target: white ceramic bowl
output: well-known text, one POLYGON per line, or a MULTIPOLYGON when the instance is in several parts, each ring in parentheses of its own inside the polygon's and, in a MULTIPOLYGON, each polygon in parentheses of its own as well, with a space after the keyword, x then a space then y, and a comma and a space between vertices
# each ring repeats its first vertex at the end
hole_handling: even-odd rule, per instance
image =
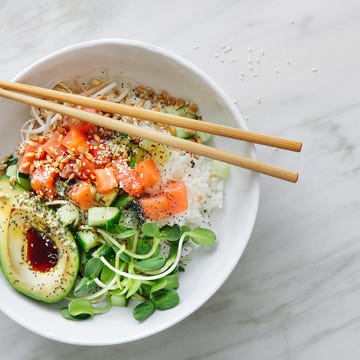
MULTIPOLYGON (((133 319, 130 308, 114 308, 108 313, 83 322, 75 322, 63 319, 59 313, 59 304, 46 305, 23 296, 11 288, 1 275, 0 278, 0 309, 15 321, 38 334, 61 342, 86 345, 99 345, 118 344, 137 340, 164 330, 192 314, 217 291, 227 278, 239 260, 249 239, 256 217, 259 195, 259 175, 233 166, 231 176, 226 185, 225 207, 213 217, 212 226, 218 236, 217 245, 211 249, 201 249, 193 253, 192 260, 185 272, 180 274, 180 304, 172 310, 157 312, 143 323, 138 323, 133 319)), ((109 39, 92 41, 74 45, 53 53, 34 63, 15 77, 15 81, 48 87, 58 80, 75 76, 87 76, 106 71, 110 77, 122 77, 132 79, 158 90, 165 89, 175 96, 193 100, 199 105, 201 113, 206 120, 246 128, 245 124, 237 109, 221 89, 205 74, 189 62, 170 52, 148 44, 134 41, 109 39)), ((1 144, 1 155, 7 155, 20 140, 19 131, 22 124, 28 117, 28 106, 3 99, 0 102, 2 117, 0 124, 1 144)), ((214 145, 246 156, 255 157, 254 149, 252 145, 227 139, 215 138, 214 145)))

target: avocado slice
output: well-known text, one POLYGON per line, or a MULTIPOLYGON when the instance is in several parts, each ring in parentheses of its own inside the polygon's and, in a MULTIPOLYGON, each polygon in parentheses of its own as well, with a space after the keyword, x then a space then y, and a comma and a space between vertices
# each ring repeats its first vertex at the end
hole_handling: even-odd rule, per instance
POLYGON ((76 280, 79 266, 79 259, 78 250, 72 234, 67 227, 63 226, 57 218, 54 211, 44 206, 38 198, 18 185, 10 186, 8 176, 1 176, 0 181, 0 265, 3 273, 10 285, 18 291, 30 297, 44 302, 53 303, 61 300, 70 292, 76 280))

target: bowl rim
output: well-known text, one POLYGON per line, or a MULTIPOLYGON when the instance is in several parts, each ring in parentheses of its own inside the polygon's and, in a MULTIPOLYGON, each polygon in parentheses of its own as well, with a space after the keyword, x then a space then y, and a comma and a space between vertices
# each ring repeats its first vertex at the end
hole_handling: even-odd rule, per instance
MULTIPOLYGON (((39 335, 59 342, 77 345, 88 346, 93 346, 116 345, 133 342, 161 332, 184 320, 193 313, 201 308, 219 289, 227 280, 240 260, 249 241, 254 227, 258 211, 260 195, 260 185, 259 174, 254 174, 252 182, 252 190, 253 196, 252 205, 252 215, 249 220, 247 230, 244 234, 244 240, 238 256, 226 270, 223 275, 222 280, 215 284, 212 289, 207 298, 198 303, 195 308, 191 308, 181 314, 170 321, 166 321, 161 325, 138 336, 134 336, 117 341, 100 341, 96 342, 78 341, 71 341, 55 334, 37 328, 32 324, 17 316, 16 312, 2 309, 0 310, 10 318, 27 329, 39 335)), ((230 111, 239 125, 246 130, 248 129, 246 123, 238 109, 225 92, 210 76, 191 62, 179 55, 171 51, 150 43, 137 40, 117 38, 104 38, 102 39, 90 40, 76 43, 51 52, 35 61, 26 67, 11 79, 11 81, 19 81, 40 65, 52 60, 57 57, 75 50, 90 48, 94 46, 103 45, 114 45, 138 47, 158 54, 173 60, 180 65, 185 67, 196 73, 208 86, 214 90, 230 111)), ((256 151, 254 145, 251 144, 250 156, 256 159, 256 151)))

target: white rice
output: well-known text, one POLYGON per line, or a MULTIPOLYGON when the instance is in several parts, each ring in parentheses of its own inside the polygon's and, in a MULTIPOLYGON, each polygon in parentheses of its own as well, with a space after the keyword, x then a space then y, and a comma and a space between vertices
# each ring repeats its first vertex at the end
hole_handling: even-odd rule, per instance
MULTIPOLYGON (((178 224, 180 226, 187 225, 191 228, 201 226, 208 227, 210 224, 210 216, 213 211, 217 209, 221 209, 223 205, 224 189, 224 180, 223 180, 211 172, 211 164, 213 160, 203 157, 197 157, 192 154, 173 150, 166 164, 162 166, 158 165, 161 176, 161 183, 153 187, 151 193, 157 193, 162 186, 171 180, 180 180, 184 182, 187 190, 188 210, 179 214, 165 219, 161 219, 156 221, 159 226, 178 224)), ((149 100, 144 101, 135 96, 135 88, 132 84, 127 82, 119 84, 115 82, 112 82, 93 94, 93 98, 99 95, 106 95, 108 100, 138 106, 140 101, 143 101, 141 106, 148 109, 152 109, 152 102, 149 100), (119 90, 119 94, 115 95, 114 89, 119 90)), ((131 117, 121 116, 121 120, 147 128, 154 129, 167 133, 168 129, 160 124, 155 124, 135 119, 131 117)), ((42 126, 36 130, 22 129, 26 132, 43 131, 49 124, 45 125, 41 119, 37 122, 42 126)), ((59 114, 53 117, 49 116, 51 119, 51 124, 55 123, 59 114)), ((33 115, 39 117, 34 108, 33 115)))
POLYGON ((191 154, 183 152, 173 151, 164 167, 160 167, 161 179, 162 184, 166 184, 169 180, 180 180, 184 182, 187 190, 188 206, 188 210, 182 213, 165 219, 161 219, 157 221, 158 225, 162 226, 166 224, 172 225, 176 223, 181 226, 186 225, 192 227, 205 226, 209 226, 209 218, 212 212, 217 209, 221 209, 223 205, 224 189, 224 181, 211 172, 211 164, 212 160, 202 157, 195 157, 191 154))

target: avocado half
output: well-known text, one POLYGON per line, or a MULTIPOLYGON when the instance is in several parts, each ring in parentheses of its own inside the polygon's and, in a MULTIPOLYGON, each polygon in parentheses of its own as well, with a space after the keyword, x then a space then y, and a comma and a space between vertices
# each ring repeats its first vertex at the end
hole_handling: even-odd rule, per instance
POLYGON ((44 206, 41 201, 18 185, 10 186, 8 176, 1 176, 0 181, 0 265, 3 273, 10 285, 18 291, 30 297, 44 302, 53 303, 61 300, 70 292, 76 280, 79 266, 79 256, 75 241, 70 231, 59 222, 54 211, 44 206))

